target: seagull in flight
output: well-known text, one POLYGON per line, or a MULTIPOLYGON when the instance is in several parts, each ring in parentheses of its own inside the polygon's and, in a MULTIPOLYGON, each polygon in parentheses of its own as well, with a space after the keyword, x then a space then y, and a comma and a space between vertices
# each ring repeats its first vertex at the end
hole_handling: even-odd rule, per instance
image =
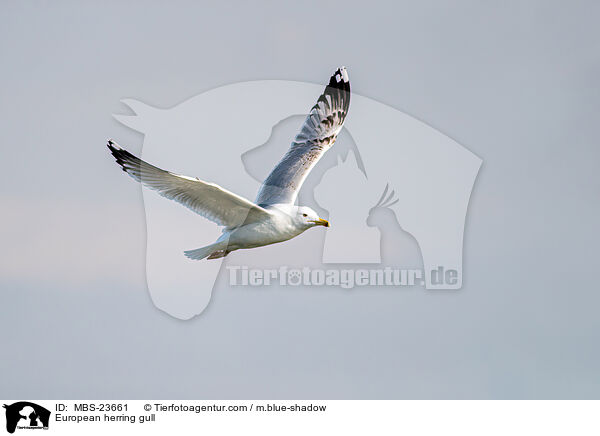
POLYGON ((146 187, 156 191, 162 196, 178 202, 198 214, 224 228, 222 234, 214 243, 201 248, 185 251, 184 255, 193 260, 221 258, 238 249, 249 249, 286 241, 299 235, 308 229, 317 226, 329 227, 329 221, 320 218, 315 211, 308 207, 295 205, 298 193, 306 177, 322 156, 334 143, 341 130, 349 108, 350 98, 350 86, 347 70, 342 67, 337 69, 310 112, 287 152, 262 184, 254 203, 213 183, 163 170, 144 161, 130 153, 110 139, 107 145, 117 162, 126 173, 146 187))

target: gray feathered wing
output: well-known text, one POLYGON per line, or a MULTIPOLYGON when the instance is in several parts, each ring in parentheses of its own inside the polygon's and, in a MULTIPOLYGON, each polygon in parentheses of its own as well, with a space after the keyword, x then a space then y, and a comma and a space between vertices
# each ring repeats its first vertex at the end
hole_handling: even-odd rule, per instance
POLYGON ((152 165, 140 159, 122 148, 114 142, 109 140, 108 145, 111 152, 126 173, 147 187, 156 191, 161 195, 167 198, 178 202, 193 211, 219 225, 231 228, 247 223, 263 220, 270 216, 269 212, 246 199, 231 192, 215 184, 202 181, 198 179, 168 172, 152 165))
POLYGON ((327 150, 332 146, 341 130, 349 108, 350 98, 350 85, 347 70, 343 66, 334 73, 324 91, 312 108, 299 132, 292 143, 290 149, 273 170, 264 182, 260 189, 255 202, 260 206, 264 206, 281 203, 286 204, 293 204, 304 181, 311 170, 327 150))

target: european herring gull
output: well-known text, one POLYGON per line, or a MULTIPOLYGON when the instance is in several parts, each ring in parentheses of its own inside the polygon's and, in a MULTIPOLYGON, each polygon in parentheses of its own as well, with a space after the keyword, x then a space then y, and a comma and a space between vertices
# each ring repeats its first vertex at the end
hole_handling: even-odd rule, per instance
POLYGON ((342 127, 348 111, 350 99, 350 85, 346 68, 340 67, 331 77, 328 85, 311 110, 288 151, 263 183, 254 203, 213 183, 163 170, 144 161, 125 150, 112 140, 108 140, 108 147, 118 163, 127 174, 150 189, 169 199, 174 200, 202 216, 224 227, 221 235, 214 243, 204 247, 183 252, 187 257, 194 260, 223 258, 234 250, 254 248, 281 242, 294 238, 310 228, 317 226, 329 227, 328 221, 319 218, 316 212, 308 207, 295 205, 298 193, 306 177, 322 156, 334 143, 342 127))

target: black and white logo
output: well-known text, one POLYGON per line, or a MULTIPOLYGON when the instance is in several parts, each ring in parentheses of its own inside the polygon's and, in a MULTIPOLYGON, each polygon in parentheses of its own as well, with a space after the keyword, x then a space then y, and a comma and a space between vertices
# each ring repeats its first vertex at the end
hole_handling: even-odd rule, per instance
POLYGON ((10 433, 14 433, 16 429, 48 429, 51 412, 45 408, 34 403, 25 401, 21 401, 8 405, 2 405, 6 410, 6 430, 10 433))

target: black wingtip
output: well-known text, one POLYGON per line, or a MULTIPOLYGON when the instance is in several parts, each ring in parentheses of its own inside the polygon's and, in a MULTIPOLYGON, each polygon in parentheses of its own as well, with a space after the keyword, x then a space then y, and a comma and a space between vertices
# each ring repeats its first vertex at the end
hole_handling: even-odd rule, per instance
POLYGON ((350 93, 350 86, 349 77, 346 68, 342 66, 342 67, 338 68, 331 77, 327 87, 331 89, 336 89, 350 93))
POLYGON ((107 146, 113 153, 118 150, 121 150, 121 146, 120 148, 119 145, 111 139, 108 139, 107 142, 107 146))
POLYGON ((136 159, 135 157, 125 150, 121 148, 118 144, 111 139, 108 139, 107 146, 118 164, 120 165, 123 170, 127 172, 126 161, 131 161, 131 159, 136 159))

